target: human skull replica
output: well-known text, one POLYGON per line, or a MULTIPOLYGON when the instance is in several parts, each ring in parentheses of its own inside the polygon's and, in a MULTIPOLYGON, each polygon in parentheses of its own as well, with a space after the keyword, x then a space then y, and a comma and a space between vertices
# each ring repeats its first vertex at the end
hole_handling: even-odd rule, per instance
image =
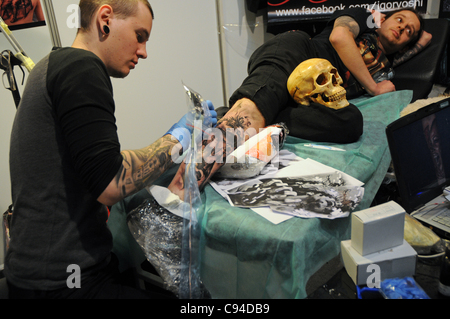
POLYGON ((296 67, 288 79, 287 86, 290 94, 297 103, 304 105, 310 105, 311 101, 321 104, 334 109, 340 109, 349 105, 346 96, 346 91, 341 85, 343 81, 336 69, 328 60, 315 58, 304 61, 296 67))

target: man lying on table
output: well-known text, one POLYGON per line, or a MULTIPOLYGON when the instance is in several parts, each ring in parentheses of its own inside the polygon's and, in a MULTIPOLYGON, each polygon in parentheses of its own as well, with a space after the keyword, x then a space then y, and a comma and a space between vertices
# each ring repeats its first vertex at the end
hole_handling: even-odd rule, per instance
MULTIPOLYGON (((374 61, 370 60, 371 73, 366 65, 364 55, 368 53, 378 58, 376 62, 386 68, 400 62, 398 54, 402 53, 400 59, 404 59, 426 46, 431 39, 431 35, 423 30, 423 20, 415 10, 407 9, 391 12, 386 15, 378 15, 380 27, 375 28, 372 12, 359 8, 334 12, 322 33, 311 39, 304 31, 292 31, 283 33, 266 42, 253 53, 248 64, 248 76, 230 98, 230 109, 218 123, 217 128, 222 130, 225 139, 227 128, 246 130, 254 128, 256 132, 261 128, 274 123, 285 122, 292 136, 309 140, 342 143, 350 143, 355 141, 361 136, 363 129, 363 119, 359 110, 353 104, 337 110, 316 103, 306 106, 297 104, 289 94, 286 84, 290 75, 301 62, 314 58, 322 58, 328 60, 336 68, 343 79, 348 99, 367 93, 373 96, 395 91, 395 86, 391 81, 385 80, 377 83, 371 76, 381 70, 373 67, 374 61)), ((226 152, 218 155, 216 163, 204 163, 197 164, 199 187, 203 187, 209 179, 225 162, 226 152)), ((168 188, 184 200, 183 181, 184 163, 168 188)))

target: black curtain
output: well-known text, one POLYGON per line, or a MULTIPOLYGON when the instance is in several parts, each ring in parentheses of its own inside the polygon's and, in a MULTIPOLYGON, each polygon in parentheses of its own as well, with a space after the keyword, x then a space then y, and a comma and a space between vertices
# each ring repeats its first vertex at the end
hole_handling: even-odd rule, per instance
POLYGON ((262 9, 267 7, 267 0, 246 0, 247 8, 250 12, 257 13, 258 10, 262 9))

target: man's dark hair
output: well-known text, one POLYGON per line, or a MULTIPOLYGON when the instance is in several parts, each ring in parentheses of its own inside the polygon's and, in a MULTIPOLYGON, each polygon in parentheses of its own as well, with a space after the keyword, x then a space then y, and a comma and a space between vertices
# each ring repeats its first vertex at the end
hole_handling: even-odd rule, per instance
POLYGON ((415 45, 420 38, 422 34, 424 27, 424 19, 422 15, 417 9, 411 8, 404 8, 396 10, 387 12, 386 11, 385 16, 386 20, 395 14, 399 12, 405 11, 409 11, 415 14, 417 17, 420 23, 420 27, 418 32, 416 36, 412 38, 408 44, 408 47, 411 47, 415 45))

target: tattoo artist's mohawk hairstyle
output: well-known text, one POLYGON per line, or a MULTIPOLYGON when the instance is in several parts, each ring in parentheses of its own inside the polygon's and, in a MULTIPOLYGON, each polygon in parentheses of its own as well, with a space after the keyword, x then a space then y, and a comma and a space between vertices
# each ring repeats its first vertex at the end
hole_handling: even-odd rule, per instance
POLYGON ((154 13, 152 8, 148 0, 80 0, 79 4, 80 12, 80 29, 77 31, 87 31, 90 29, 93 18, 98 9, 103 5, 110 5, 114 11, 120 18, 124 18, 135 14, 137 10, 137 4, 141 2, 146 5, 151 13, 151 14, 154 19, 154 13))

